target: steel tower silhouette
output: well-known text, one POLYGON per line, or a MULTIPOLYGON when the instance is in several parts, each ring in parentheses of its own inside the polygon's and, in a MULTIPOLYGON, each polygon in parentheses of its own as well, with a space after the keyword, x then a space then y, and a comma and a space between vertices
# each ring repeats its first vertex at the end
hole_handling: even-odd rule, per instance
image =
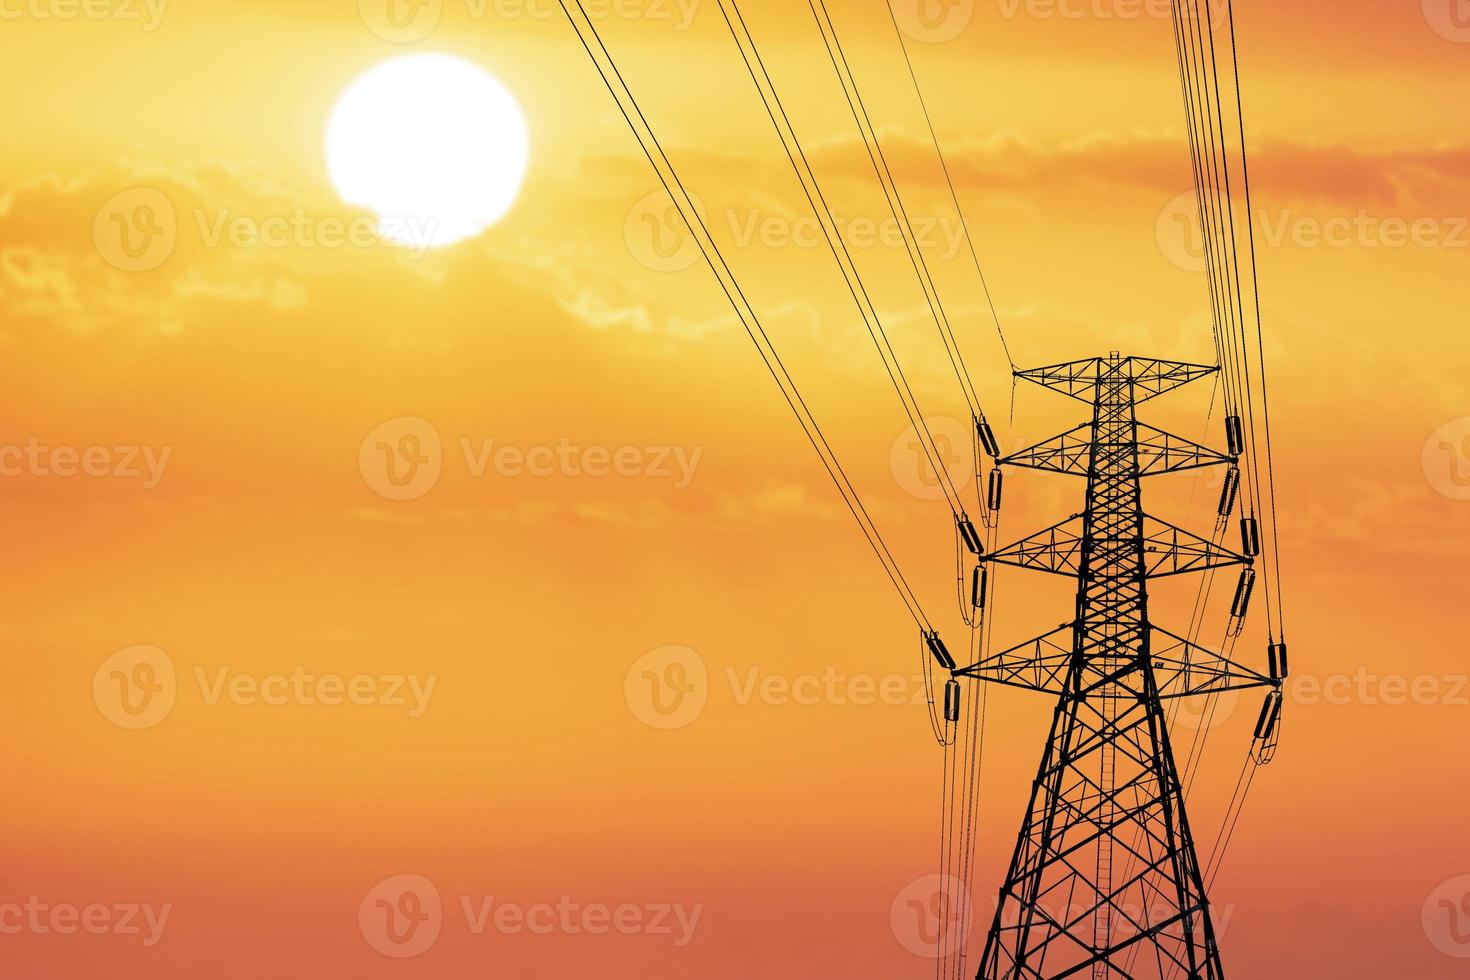
MULTIPOLYGON (((1141 478, 1214 465, 1229 467, 1220 508, 1224 521, 1239 483, 1240 421, 1227 418, 1228 452, 1221 453, 1144 424, 1137 419, 1137 405, 1218 370, 1200 365, 1114 355, 1019 372, 1018 376, 1092 405, 1091 421, 997 463, 1087 477, 1085 511, 985 557, 984 561, 1061 574, 1077 579, 1075 617, 1057 630, 958 670, 955 675, 1057 694, 1054 718, 978 972, 980 980, 1077 977, 1109 978, 1182 977, 1218 980, 1223 976, 1211 914, 1162 706, 1167 699, 1271 686, 1257 730, 1257 753, 1273 748, 1280 707, 1279 681, 1201 648, 1149 621, 1148 580, 1233 565, 1243 566, 1232 606, 1231 629, 1238 634, 1255 581, 1259 541, 1253 518, 1242 521, 1242 552, 1233 552, 1143 512, 1141 478)), ((1273 674, 1284 670, 1284 648, 1272 647, 1273 663, 1273 674)))

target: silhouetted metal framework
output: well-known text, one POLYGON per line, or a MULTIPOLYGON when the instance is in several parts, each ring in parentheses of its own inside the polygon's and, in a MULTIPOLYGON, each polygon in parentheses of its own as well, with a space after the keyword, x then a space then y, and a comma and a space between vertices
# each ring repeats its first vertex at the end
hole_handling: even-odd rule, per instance
POLYGON ((1137 405, 1216 371, 1215 367, 1114 355, 1018 372, 1018 376, 1093 405, 1092 422, 998 461, 1002 464, 1087 476, 1085 512, 989 555, 985 560, 1077 578, 1075 619, 1059 629, 955 672, 957 676, 1057 694, 1057 708, 1016 848, 1003 884, 978 975, 983 980, 1042 978, 1222 978, 1219 952, 1162 706, 1167 699, 1274 685, 1273 680, 1150 623, 1147 580, 1254 561, 1143 513, 1141 478, 1211 465, 1233 465, 1236 459, 1138 422, 1137 405))

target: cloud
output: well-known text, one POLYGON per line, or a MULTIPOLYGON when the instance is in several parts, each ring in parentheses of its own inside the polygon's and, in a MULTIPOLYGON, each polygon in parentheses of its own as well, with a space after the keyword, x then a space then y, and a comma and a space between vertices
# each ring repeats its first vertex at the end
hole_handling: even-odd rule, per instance
POLYGON ((130 328, 142 331, 179 332, 201 322, 219 304, 292 311, 307 304, 313 284, 379 271, 401 267, 410 260, 408 251, 378 242, 373 215, 341 205, 321 188, 297 183, 265 164, 210 161, 190 165, 149 161, 123 161, 109 168, 73 175, 43 172, 0 190, 0 303, 14 331, 53 326, 78 335, 130 328))
MULTIPOLYGON (((1047 200, 1060 190, 1121 189, 1173 196, 1193 186, 1187 146, 1183 130, 1099 131, 1068 139, 1043 141, 1009 129, 944 143, 945 160, 956 184, 972 192, 1002 192, 1047 200)), ((1287 203, 1304 201, 1377 206, 1416 204, 1463 207, 1464 193, 1470 181, 1470 147, 1455 145, 1363 148, 1325 142, 1269 137, 1250 143, 1252 186, 1264 202, 1287 203)), ((677 149, 672 153, 682 170, 701 176, 696 188, 757 185, 773 204, 779 200, 799 212, 807 210, 793 178, 787 188, 788 165, 773 143, 768 152, 743 154, 677 149)), ((880 135, 884 155, 903 188, 921 184, 942 187, 943 173, 928 136, 891 128, 880 135)), ((820 178, 875 182, 872 165, 862 141, 853 136, 806 143, 807 154, 820 178)), ((584 169, 615 176, 638 171, 641 160, 598 155, 585 158, 584 169)), ((653 180, 643 164, 644 185, 653 180)))

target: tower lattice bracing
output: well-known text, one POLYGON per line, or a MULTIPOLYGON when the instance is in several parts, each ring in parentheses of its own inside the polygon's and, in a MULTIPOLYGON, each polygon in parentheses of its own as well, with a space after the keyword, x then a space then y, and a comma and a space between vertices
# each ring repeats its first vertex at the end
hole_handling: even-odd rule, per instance
POLYGON ((1022 377, 1092 404, 1091 423, 998 462, 1087 477, 1085 510, 1080 515, 987 556, 986 561, 1069 575, 1077 580, 1075 617, 1061 629, 957 671, 958 675, 1058 694, 1053 722, 981 961, 979 978, 1195 978, 1214 980, 1223 977, 1211 916, 1165 719, 1166 699, 1272 684, 1271 680, 1149 623, 1148 579, 1232 565, 1250 566, 1251 559, 1144 514, 1141 493, 1142 477, 1211 465, 1233 465, 1235 459, 1138 422, 1138 404, 1215 371, 1211 367, 1114 355, 1018 373, 1022 377))

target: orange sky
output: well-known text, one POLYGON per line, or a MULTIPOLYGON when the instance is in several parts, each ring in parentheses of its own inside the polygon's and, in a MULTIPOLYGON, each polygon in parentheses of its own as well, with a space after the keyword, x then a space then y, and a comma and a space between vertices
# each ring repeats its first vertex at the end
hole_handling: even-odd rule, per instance
MULTIPOLYGON (((547 0, 431 1, 407 35, 387 35, 374 2, 99 1, 82 16, 61 0, 0 4, 9 96, 0 107, 0 378, 8 405, 0 459, 29 459, 0 479, 10 696, 0 699, 10 800, 1 816, 0 953, 13 977, 570 977, 919 977, 933 971, 889 915, 914 883, 935 871, 940 761, 911 677, 920 664, 913 630, 709 275, 670 239, 657 244, 658 185, 569 29, 547 0), (411 49, 459 54, 491 70, 521 101, 532 131, 532 173, 512 214, 478 240, 426 255, 324 240, 320 223, 363 218, 336 201, 322 164, 321 135, 335 96, 366 67, 411 49), (382 956, 358 913, 401 875, 423 876, 441 898, 440 935, 417 959, 382 956), (115 197, 160 193, 177 222, 172 252, 138 272, 94 231, 115 197), (650 726, 637 678, 670 647, 705 672, 703 711, 676 728, 650 726), (375 476, 373 435, 438 437, 438 480, 406 501, 375 476), (211 243, 201 230, 224 215, 317 228, 279 247, 211 243), (156 719, 118 714, 113 684, 149 664, 173 700, 156 719), (511 462, 476 473, 486 445, 570 456, 543 477, 511 462), (155 936, 118 927, 128 906, 168 912, 155 936), (56 906, 102 917, 96 935, 51 917, 56 906), (542 934, 513 920, 548 907, 557 921, 542 934), (511 925, 474 927, 492 895, 511 925), (592 934, 623 905, 630 933, 592 934)), ((1257 202, 1294 687, 1278 762, 1262 772, 1214 895, 1231 977, 1460 977, 1470 944, 1462 748, 1470 706, 1461 636, 1470 467, 1466 260, 1470 258, 1469 35, 1445 3, 1240 3, 1237 13, 1257 202)), ((1170 211, 1190 180, 1168 21, 1107 0, 959 2, 954 35, 911 47, 1016 359, 1025 366, 1116 350, 1209 360, 1206 288, 1170 211)), ((905 422, 825 250, 804 243, 800 195, 713 2, 629 0, 599 23, 847 468, 928 606, 950 609, 950 519, 904 463, 905 422)), ((980 389, 1008 445, 1036 441, 1082 419, 1059 397, 1023 390, 1010 425, 1005 368, 881 3, 830 4, 912 212, 933 225, 926 247, 980 389)), ((805 5, 751 0, 744 9, 830 198, 855 229, 885 212, 805 5)), ((987 919, 1046 731, 1047 699, 1007 692, 993 699, 975 887, 987 919)), ((855 250, 927 416, 965 412, 901 249, 877 241, 855 250)), ((1212 840, 1256 711, 1250 695, 1216 729, 1194 811, 1197 836, 1212 840)), ((1066 587, 1013 576, 996 639, 1017 643, 1067 616, 1066 587)), ((1008 486, 1009 538, 1073 513, 1079 485, 1039 475, 1008 486)), ((1162 512, 1202 528, 1212 496, 1183 478, 1149 492, 1162 512)), ((1146 419, 1197 436, 1210 395, 1202 385, 1147 410, 1146 419)), ((1178 589, 1160 596, 1160 621, 1183 616, 1178 589)))

